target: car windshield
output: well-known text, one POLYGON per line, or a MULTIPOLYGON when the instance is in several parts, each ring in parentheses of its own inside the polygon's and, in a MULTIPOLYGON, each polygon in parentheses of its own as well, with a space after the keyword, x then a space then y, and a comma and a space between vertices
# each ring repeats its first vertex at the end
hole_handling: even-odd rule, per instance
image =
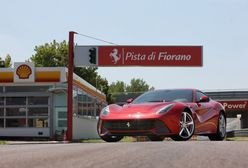
POLYGON ((134 104, 150 102, 192 102, 193 98, 193 94, 192 90, 159 90, 155 91, 147 92, 143 94, 137 98, 132 102, 134 104))

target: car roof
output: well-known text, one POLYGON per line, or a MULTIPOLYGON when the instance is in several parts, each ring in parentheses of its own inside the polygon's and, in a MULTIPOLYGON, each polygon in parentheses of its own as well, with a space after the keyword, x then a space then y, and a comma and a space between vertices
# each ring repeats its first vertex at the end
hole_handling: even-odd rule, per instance
POLYGON ((195 91, 199 91, 201 90, 190 88, 178 88, 174 89, 157 89, 152 91, 163 91, 176 90, 190 90, 195 91))

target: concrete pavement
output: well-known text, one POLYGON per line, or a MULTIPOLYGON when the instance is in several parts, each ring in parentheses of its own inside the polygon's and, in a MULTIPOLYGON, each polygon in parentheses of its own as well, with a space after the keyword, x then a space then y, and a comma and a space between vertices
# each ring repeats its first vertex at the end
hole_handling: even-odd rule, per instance
POLYGON ((168 168, 174 167, 179 168, 221 168, 244 168, 248 167, 248 141, 231 142, 229 141, 218 142, 204 141, 193 141, 183 142, 165 141, 163 142, 153 142, 109 143, 83 143, 61 144, 48 144, 14 145, 0 145, 0 167, 3 168, 44 168, 52 168, 56 167, 65 168, 80 168, 105 167, 112 168, 121 167, 125 168, 134 167, 151 168, 155 167, 168 168))

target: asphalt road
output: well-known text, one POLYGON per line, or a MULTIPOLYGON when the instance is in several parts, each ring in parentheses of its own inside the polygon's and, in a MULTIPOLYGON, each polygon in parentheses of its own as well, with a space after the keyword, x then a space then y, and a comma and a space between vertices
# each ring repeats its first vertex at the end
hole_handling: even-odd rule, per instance
POLYGON ((165 141, 163 142, 156 142, 110 143, 83 143, 61 144, 41 144, 9 145, 0 145, 0 168, 57 168, 88 168, 98 167, 111 168, 130 168, 134 167, 149 168, 170 168, 174 167, 179 168, 227 168, 248 168, 248 142, 234 142, 226 141, 220 142, 200 141, 178 142, 165 141))

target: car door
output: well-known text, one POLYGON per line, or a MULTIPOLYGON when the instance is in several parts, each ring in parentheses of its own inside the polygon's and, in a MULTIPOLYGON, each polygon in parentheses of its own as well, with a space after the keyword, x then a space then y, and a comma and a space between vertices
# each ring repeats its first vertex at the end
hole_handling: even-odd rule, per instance
POLYGON ((197 91, 196 90, 195 98, 196 106, 195 110, 196 116, 198 120, 198 124, 196 125, 195 132, 202 133, 208 133, 212 128, 214 126, 212 122, 211 123, 211 118, 214 117, 213 109, 211 101, 213 100, 209 99, 205 99, 203 102, 201 99, 202 98, 207 98, 207 97, 203 92, 197 91))

